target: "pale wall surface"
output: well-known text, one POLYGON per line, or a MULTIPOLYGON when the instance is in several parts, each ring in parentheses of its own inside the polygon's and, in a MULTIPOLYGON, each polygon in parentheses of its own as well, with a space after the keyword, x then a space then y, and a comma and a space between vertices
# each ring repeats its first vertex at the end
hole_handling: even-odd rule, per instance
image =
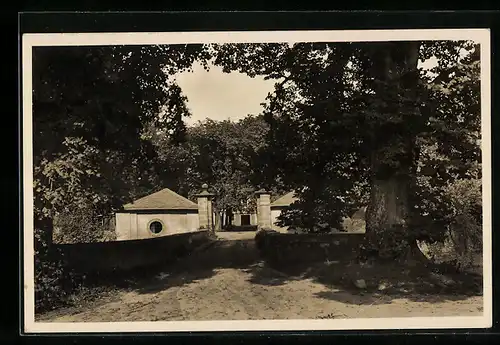
POLYGON ((199 230, 199 218, 198 213, 167 213, 147 214, 125 213, 116 213, 116 228, 117 240, 127 240, 146 239, 184 233, 194 232, 199 230), (162 222, 164 226, 163 231, 158 234, 153 234, 149 229, 149 223, 154 220, 158 220, 162 222))
MULTIPOLYGON (((234 213, 233 218, 233 225, 236 226, 241 226, 241 215, 246 215, 249 213, 244 213, 242 214, 238 213, 234 213)), ((258 224, 257 221, 258 221, 257 216, 257 214, 253 213, 254 214, 250 214, 250 225, 254 226, 258 224)))
POLYGON ((279 231, 277 232, 287 233, 288 231, 288 227, 280 227, 277 225, 275 224, 278 222, 278 218, 281 213, 281 210, 279 209, 271 209, 271 214, 272 230, 279 231))
POLYGON ((233 225, 236 226, 241 226, 241 215, 236 213, 233 216, 233 225))
POLYGON ((257 215, 258 214, 254 213, 252 215, 251 213, 250 222, 251 220, 251 225, 258 225, 258 220, 257 215))
POLYGON ((207 198, 199 197, 198 200, 199 225, 202 227, 206 227, 210 224, 208 199, 207 198))

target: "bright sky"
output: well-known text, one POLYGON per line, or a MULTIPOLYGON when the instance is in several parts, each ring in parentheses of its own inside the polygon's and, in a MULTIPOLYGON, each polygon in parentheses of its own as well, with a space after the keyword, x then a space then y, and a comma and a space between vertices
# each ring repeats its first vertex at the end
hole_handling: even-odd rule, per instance
POLYGON ((273 90, 274 81, 270 80, 265 80, 261 77, 250 78, 245 74, 235 72, 227 73, 223 73, 221 68, 212 66, 209 71, 204 70, 201 65, 195 65, 192 72, 186 72, 179 74, 176 78, 179 85, 188 99, 188 106, 192 114, 190 118, 185 119, 186 123, 190 125, 209 118, 215 120, 224 120, 229 119, 233 121, 239 120, 250 114, 255 115, 259 114, 262 109, 261 103, 265 101, 266 96, 273 90))
MULTIPOLYGON (((188 126, 208 118, 219 121, 229 119, 236 122, 250 114, 255 115, 259 114, 262 110, 262 104, 269 92, 273 91, 274 80, 265 80, 261 77, 250 78, 245 74, 235 72, 227 73, 223 73, 221 68, 212 66, 209 71, 204 70, 202 66, 198 64, 193 67, 193 71, 179 74, 176 78, 179 85, 188 99, 188 106, 193 116, 184 120, 188 126)), ((425 62, 418 64, 422 67, 427 68, 435 67, 436 59, 431 58, 425 62)))

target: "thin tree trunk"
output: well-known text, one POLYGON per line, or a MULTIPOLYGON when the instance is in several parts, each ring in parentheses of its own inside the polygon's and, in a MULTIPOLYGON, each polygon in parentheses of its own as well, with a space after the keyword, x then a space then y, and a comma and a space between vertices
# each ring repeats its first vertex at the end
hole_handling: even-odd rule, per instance
POLYGON ((233 212, 231 208, 229 210, 228 208, 227 215, 227 224, 229 228, 233 226, 232 225, 233 212))
POLYGON ((225 224, 226 228, 231 226, 231 209, 227 209, 227 210, 225 214, 225 224))

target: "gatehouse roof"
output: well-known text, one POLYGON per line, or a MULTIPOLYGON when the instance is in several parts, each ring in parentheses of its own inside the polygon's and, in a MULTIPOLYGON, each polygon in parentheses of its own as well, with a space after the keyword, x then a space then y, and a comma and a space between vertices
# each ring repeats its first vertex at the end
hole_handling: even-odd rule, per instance
POLYGON ((199 205, 182 196, 167 188, 163 189, 154 193, 138 199, 128 204, 124 205, 124 210, 197 210, 199 205))
POLYGON ((284 195, 276 200, 272 203, 271 202, 271 207, 275 206, 278 207, 288 206, 290 205, 297 200, 299 199, 297 198, 296 198, 295 194, 293 191, 284 195))

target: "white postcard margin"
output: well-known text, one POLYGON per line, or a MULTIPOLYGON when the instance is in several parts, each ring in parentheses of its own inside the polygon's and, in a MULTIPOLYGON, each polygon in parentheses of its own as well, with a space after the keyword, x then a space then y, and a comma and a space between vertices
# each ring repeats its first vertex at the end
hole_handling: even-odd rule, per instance
POLYGON ((246 331, 300 331, 323 330, 366 330, 490 328, 492 324, 492 252, 491 233, 492 229, 491 188, 491 130, 490 31, 486 29, 419 29, 417 30, 349 30, 293 31, 183 32, 139 33, 135 32, 111 33, 83 33, 27 34, 22 35, 22 93, 23 111, 22 116, 23 144, 23 194, 24 244, 24 300, 21 300, 21 307, 24 312, 24 333, 66 333, 191 332, 246 331), (32 48, 38 46, 148 45, 169 44, 238 43, 355 42, 442 40, 473 40, 481 45, 481 96, 482 130, 483 204, 483 315, 470 317, 424 317, 316 320, 250 320, 208 321, 107 322, 98 323, 48 322, 35 322, 34 305, 34 253, 33 218, 32 103, 32 48))

